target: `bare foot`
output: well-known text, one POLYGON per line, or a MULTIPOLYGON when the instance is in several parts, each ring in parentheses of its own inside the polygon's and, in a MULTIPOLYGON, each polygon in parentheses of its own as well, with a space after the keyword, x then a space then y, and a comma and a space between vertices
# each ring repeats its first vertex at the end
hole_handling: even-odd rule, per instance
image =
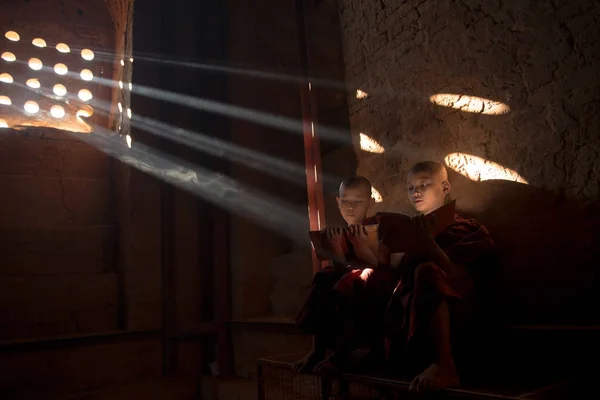
POLYGON ((415 377, 411 383, 409 390, 416 392, 422 392, 438 390, 450 387, 455 387, 460 385, 460 381, 455 366, 451 364, 445 365, 434 363, 420 374, 415 377))
POLYGON ((297 372, 302 373, 308 373, 312 372, 316 365, 323 361, 324 358, 324 354, 312 350, 302 358, 295 363, 293 367, 297 372))
POLYGON ((320 375, 335 375, 339 373, 341 368, 345 366, 349 359, 349 356, 346 355, 339 352, 332 353, 320 362, 314 367, 312 373, 320 375))

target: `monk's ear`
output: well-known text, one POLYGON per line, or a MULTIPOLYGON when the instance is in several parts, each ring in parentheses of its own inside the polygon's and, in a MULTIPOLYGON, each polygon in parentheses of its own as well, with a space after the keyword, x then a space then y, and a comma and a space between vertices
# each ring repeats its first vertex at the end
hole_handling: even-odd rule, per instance
POLYGON ((336 196, 336 200, 338 207, 341 207, 341 201, 339 197, 340 196, 336 196))
POLYGON ((442 182, 442 186, 443 192, 445 195, 449 194, 451 190, 451 185, 449 181, 447 180, 446 180, 442 182))
POLYGON ((369 208, 373 207, 375 203, 375 199, 372 197, 370 197, 369 200, 369 208))

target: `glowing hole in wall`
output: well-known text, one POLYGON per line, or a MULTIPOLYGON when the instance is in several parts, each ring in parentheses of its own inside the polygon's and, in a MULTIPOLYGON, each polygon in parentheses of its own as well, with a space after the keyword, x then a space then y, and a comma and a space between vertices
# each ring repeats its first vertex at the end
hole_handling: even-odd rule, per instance
POLYGON ((30 58, 28 62, 29 67, 34 70, 41 70, 43 66, 43 65, 40 59, 36 58, 30 58))
POLYGON ((55 105, 51 107, 50 114, 55 118, 59 119, 64 117, 66 113, 63 107, 59 105, 55 105))
POLYGON ((132 83, 130 81, 129 86, 129 90, 132 91, 133 87, 132 83))
POLYGON ((92 116, 93 114, 93 108, 89 107, 89 108, 80 109, 76 112, 76 116, 81 119, 82 118, 88 118, 92 116))
POLYGON ((64 96, 67 94, 67 90, 65 86, 61 84, 57 84, 53 86, 53 93, 58 96, 64 96))
POLYGON ((56 74, 61 75, 65 75, 68 73, 68 69, 66 65, 61 63, 59 63, 54 66, 54 70, 56 74))
POLYGON ((5 36, 8 40, 13 41, 15 42, 20 40, 20 37, 18 33, 14 31, 7 31, 5 34, 5 36))
POLYGON ((132 139, 130 135, 128 133, 126 136, 126 141, 128 148, 131 148, 132 146, 132 139))
POLYGON ((119 88, 122 89, 123 89, 123 83, 124 82, 120 81, 118 83, 119 88))
POLYGON ((8 126, 7 122, 3 119, 0 118, 0 128, 8 128, 8 126))
POLYGON ((528 182, 516 172, 508 168, 502 166, 492 161, 484 159, 480 157, 463 153, 452 153, 446 156, 444 160, 447 166, 462 175, 473 181, 500 180, 505 180, 528 184, 528 182))
POLYGON ((88 69, 83 69, 80 74, 81 78, 82 79, 86 81, 91 81, 93 78, 94 77, 92 71, 91 71, 88 69))
POLYGON ((13 53, 9 52, 4 52, 1 56, 2 59, 8 62, 13 62, 16 60, 16 56, 13 53))
POLYGON ((41 87, 41 85, 38 79, 34 78, 33 78, 26 80, 26 85, 31 88, 37 89, 41 87))
POLYGON ((26 112, 32 114, 36 114, 39 110, 39 105, 34 101, 28 101, 24 104, 24 108, 26 112))
POLYGON ((62 53, 69 53, 70 51, 70 49, 68 45, 64 43, 60 43, 56 45, 56 50, 62 53))
POLYGON ((86 102, 92 99, 93 97, 92 92, 87 89, 82 89, 78 92, 78 96, 82 101, 86 102))
POLYGON ((38 38, 36 38, 32 40, 32 44, 37 47, 44 48, 47 46, 46 42, 44 39, 38 38))
POLYGON ((130 108, 127 108, 127 114, 128 118, 130 118, 131 120, 132 116, 132 112, 130 108))
POLYGON ((372 189, 371 194, 376 203, 380 203, 383 202, 383 198, 379 192, 373 186, 372 189))
POLYGON ((356 98, 359 99, 363 99, 367 97, 368 97, 368 93, 365 92, 359 89, 356 92, 356 98))
POLYGON ((122 112, 123 110, 122 105, 119 101, 118 106, 119 112, 122 112))
POLYGON ((0 96, 0 105, 10 105, 12 104, 11 99, 7 96, 0 96))
POLYGON ((479 97, 473 96, 454 94, 436 94, 430 97, 430 101, 438 105, 452 108, 471 113, 478 113, 492 115, 501 115, 510 112, 510 107, 507 105, 501 102, 479 97))
POLYGON ((93 60, 95 55, 93 51, 89 49, 83 49, 81 52, 81 56, 84 60, 89 61, 93 60))
POLYGON ((2 73, 1 75, 0 73, 0 82, 7 83, 13 83, 13 78, 10 74, 6 73, 2 73))
POLYGON ((133 58, 132 58, 129 59, 132 64, 134 60, 133 58))
POLYGON ((120 60, 121 67, 122 66, 124 66, 124 60, 120 60))
POLYGON ((362 133, 360 133, 360 149, 367 152, 379 154, 384 153, 385 149, 376 141, 368 136, 362 133))

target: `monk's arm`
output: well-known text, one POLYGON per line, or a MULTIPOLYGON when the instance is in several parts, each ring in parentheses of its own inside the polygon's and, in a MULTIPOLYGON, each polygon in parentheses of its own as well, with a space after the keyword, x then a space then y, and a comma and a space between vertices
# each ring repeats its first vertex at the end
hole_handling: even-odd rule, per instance
POLYGON ((426 245, 424 249, 424 254, 428 261, 432 262, 438 266, 447 274, 449 278, 455 278, 465 273, 464 267, 460 265, 455 264, 448 256, 439 246, 434 240, 430 240, 426 245))

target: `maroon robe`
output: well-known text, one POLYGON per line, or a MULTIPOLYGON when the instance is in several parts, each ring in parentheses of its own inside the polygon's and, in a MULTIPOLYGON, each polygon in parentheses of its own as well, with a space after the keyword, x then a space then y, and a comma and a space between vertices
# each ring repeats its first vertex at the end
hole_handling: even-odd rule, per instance
MULTIPOLYGON (((311 289, 303 306, 296 318, 296 322, 300 329, 310 334, 322 336, 330 340, 330 348, 334 347, 335 342, 348 322, 353 319, 353 315, 358 306, 363 303, 363 296, 357 296, 357 292, 362 294, 365 280, 359 279, 361 273, 372 266, 367 265, 355 256, 351 245, 349 245, 350 252, 344 256, 348 263, 344 265, 334 265, 325 267, 315 274, 311 289)), ((363 225, 376 223, 375 217, 364 219, 363 225)), ((394 289, 392 285, 390 292, 394 289)))
POLYGON ((429 330, 432 316, 442 300, 447 300, 450 308, 453 330, 460 329, 460 325, 466 321, 474 308, 476 296, 470 270, 486 267, 480 263, 491 251, 494 245, 487 229, 476 221, 456 215, 453 223, 435 238, 437 244, 462 271, 460 275, 451 279, 447 275, 440 267, 424 259, 420 255, 405 254, 399 268, 400 278, 390 300, 387 311, 386 349, 391 360, 398 358, 401 362, 414 357, 419 365, 414 367, 420 369, 432 362, 433 345, 429 330))

